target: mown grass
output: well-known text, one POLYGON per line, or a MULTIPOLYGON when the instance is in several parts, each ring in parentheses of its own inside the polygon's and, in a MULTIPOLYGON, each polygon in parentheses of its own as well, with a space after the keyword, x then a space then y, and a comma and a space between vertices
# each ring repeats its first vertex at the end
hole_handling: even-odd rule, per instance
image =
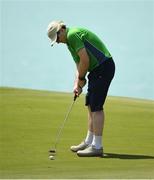
POLYGON ((104 146, 104 150, 107 155, 103 158, 80 158, 69 150, 69 147, 73 144, 79 143, 86 134, 87 124, 87 114, 86 107, 84 107, 84 96, 79 97, 74 105, 73 109, 63 131, 60 143, 59 142, 56 159, 52 161, 48 159, 48 149, 53 146, 56 133, 64 118, 69 106, 72 102, 72 94, 18 89, 4 88, 0 88, 0 178, 33 179, 44 179, 48 178, 53 179, 70 179, 88 179, 93 178, 97 179, 110 178, 118 179, 135 178, 145 179, 154 178, 154 101, 150 101, 134 99, 114 97, 108 97, 105 106, 106 118, 103 141, 104 146))

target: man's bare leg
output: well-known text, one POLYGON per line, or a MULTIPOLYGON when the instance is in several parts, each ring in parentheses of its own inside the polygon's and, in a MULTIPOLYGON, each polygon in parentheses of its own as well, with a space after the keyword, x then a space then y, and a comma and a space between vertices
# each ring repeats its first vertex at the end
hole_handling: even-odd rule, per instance
POLYGON ((92 144, 93 138, 93 124, 92 113, 90 108, 88 105, 88 128, 87 135, 85 141, 86 144, 92 144))
POLYGON ((93 134, 94 134, 93 138, 92 145, 96 147, 96 149, 98 149, 102 148, 102 139, 104 124, 105 117, 104 116, 104 111, 102 110, 100 111, 92 112, 92 120, 93 134))

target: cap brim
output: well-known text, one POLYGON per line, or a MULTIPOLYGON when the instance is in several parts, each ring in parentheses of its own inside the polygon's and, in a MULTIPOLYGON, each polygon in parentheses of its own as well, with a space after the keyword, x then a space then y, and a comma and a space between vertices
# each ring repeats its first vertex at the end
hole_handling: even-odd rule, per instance
POLYGON ((51 44, 52 47, 56 42, 57 41, 52 41, 51 44))
POLYGON ((53 46, 56 42, 57 38, 57 34, 55 34, 55 36, 51 38, 50 37, 51 42, 51 46, 53 46))

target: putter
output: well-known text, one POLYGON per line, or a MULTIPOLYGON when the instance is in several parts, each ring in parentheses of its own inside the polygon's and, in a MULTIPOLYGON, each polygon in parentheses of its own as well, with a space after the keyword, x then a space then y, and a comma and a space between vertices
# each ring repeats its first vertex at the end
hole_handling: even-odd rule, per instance
POLYGON ((70 106, 66 114, 65 118, 58 131, 56 137, 54 147, 54 149, 50 149, 49 152, 50 154, 55 156, 56 154, 57 149, 57 145, 59 142, 61 135, 62 131, 67 120, 72 109, 77 97, 78 97, 75 93, 73 100, 73 101, 70 106))

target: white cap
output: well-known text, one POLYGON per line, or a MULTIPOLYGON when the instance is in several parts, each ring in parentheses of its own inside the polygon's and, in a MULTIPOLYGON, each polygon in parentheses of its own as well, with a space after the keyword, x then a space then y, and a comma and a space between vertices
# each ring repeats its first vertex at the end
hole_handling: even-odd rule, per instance
POLYGON ((56 42, 57 38, 57 33, 61 28, 64 24, 65 25, 63 21, 53 21, 49 23, 47 30, 47 34, 51 41, 51 45, 52 45, 56 42))

